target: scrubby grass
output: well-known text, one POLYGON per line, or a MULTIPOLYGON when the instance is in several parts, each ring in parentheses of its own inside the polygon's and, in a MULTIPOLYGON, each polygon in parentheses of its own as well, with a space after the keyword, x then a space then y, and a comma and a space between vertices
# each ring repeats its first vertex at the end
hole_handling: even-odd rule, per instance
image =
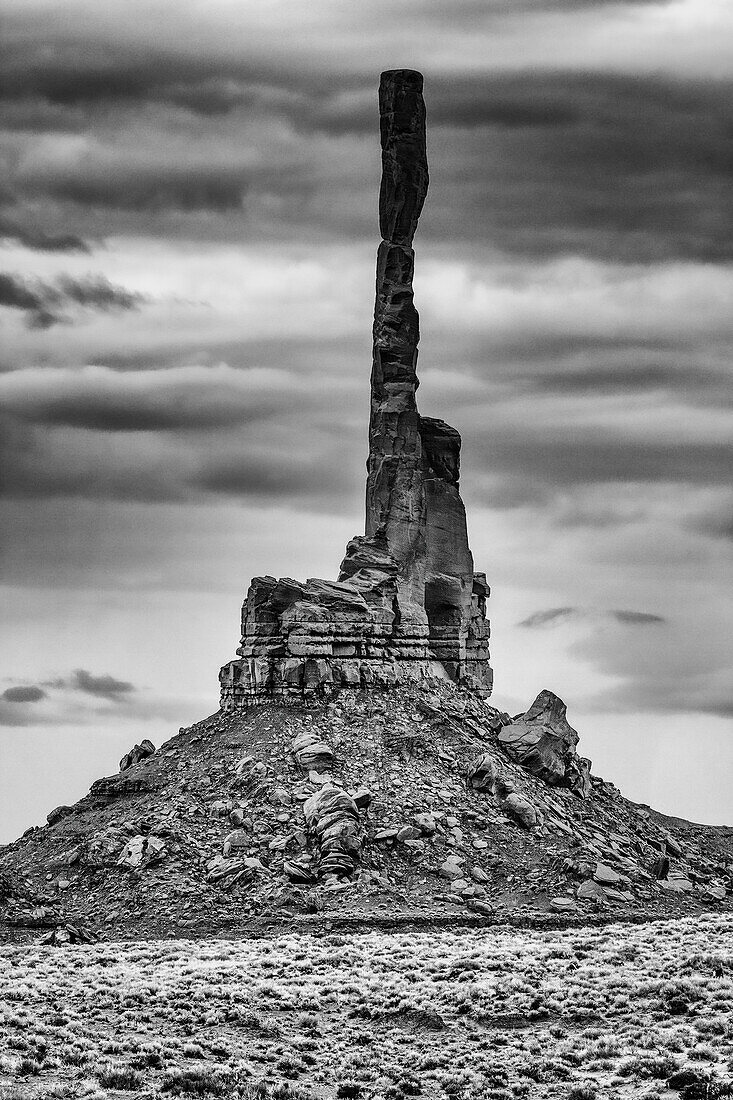
POLYGON ((296 935, 249 941, 180 941, 51 948, 0 948, 0 1100, 48 1097, 95 1099, 137 1094, 153 1097, 230 1097, 239 1100, 307 1100, 311 1098, 477 1100, 629 1098, 667 1096, 666 1079, 683 1068, 724 1085, 733 1068, 733 917, 718 916, 642 925, 550 932, 488 931, 310 936, 296 935))

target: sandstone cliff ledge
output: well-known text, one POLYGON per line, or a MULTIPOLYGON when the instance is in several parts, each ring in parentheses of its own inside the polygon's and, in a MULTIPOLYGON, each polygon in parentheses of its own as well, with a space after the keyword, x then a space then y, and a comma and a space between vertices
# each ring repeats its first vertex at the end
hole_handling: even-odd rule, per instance
POLYGON ((379 206, 381 241, 377 255, 365 534, 350 540, 337 581, 253 578, 243 609, 240 655, 221 669, 221 703, 225 708, 273 698, 296 701, 306 696, 329 695, 340 687, 385 687, 425 678, 447 679, 487 696, 491 693, 486 602, 489 590, 484 573, 475 572, 468 542, 465 509, 459 492, 460 434, 441 420, 419 416, 416 402, 419 319, 413 302, 414 236, 428 187, 424 106, 421 75, 408 69, 383 72, 379 90, 382 172, 379 206))

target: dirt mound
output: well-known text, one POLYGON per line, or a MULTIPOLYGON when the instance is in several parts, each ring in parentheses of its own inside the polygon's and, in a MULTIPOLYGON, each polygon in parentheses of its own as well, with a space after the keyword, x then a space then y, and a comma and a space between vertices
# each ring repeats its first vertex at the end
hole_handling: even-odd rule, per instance
POLYGON ((293 706, 269 704, 217 714, 190 727, 119 774, 96 781, 84 799, 0 851, 0 936, 32 938, 34 929, 73 925, 117 938, 159 935, 209 935, 253 928, 269 921, 333 921, 352 926, 408 921, 422 926, 458 920, 531 923, 543 916, 574 921, 598 916, 638 919, 730 907, 733 865, 733 831, 670 819, 625 800, 613 785, 593 776, 585 799, 568 786, 551 786, 511 758, 498 738, 509 719, 469 692, 437 681, 428 686, 389 692, 346 690, 332 702, 293 706))

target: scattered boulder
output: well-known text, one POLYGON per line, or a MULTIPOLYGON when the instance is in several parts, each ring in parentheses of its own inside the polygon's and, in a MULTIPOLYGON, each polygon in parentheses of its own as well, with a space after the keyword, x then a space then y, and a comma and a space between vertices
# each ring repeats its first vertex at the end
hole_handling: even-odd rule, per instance
POLYGON ((591 879, 582 882, 578 888, 576 895, 578 899, 594 901, 597 903, 602 904, 606 902, 606 894, 602 886, 591 879))
POLYGON ((121 759, 119 768, 120 772, 124 772, 146 758, 151 756, 156 752, 155 747, 149 739, 145 739, 139 744, 135 744, 133 748, 121 759))
POLYGON ((483 754, 473 761, 468 770, 468 782, 470 787, 481 792, 493 793, 495 789, 499 776, 495 761, 489 754, 483 754))
POLYGON ((219 818, 227 815, 230 808, 230 804, 223 800, 219 799, 209 804, 207 810, 208 816, 212 818, 219 818))
POLYGON ((305 857, 297 860, 285 861, 283 867, 283 871, 290 881, 296 884, 309 885, 315 883, 315 878, 311 864, 310 857, 306 858, 305 857))
POLYGON ((576 911, 578 907, 574 899, 567 897, 553 897, 550 902, 550 907, 554 910, 560 912, 569 912, 576 911))
POLYGON ((603 886, 607 885, 612 886, 622 881, 622 876, 607 864, 599 862, 596 865, 593 878, 595 882, 603 886))
POLYGON ((441 865, 439 869, 439 874, 443 877, 453 880, 462 878, 463 872, 460 863, 462 862, 461 857, 450 855, 441 865))
POLYGON ((236 829, 228 834, 224 840, 222 850, 224 857, 228 856, 232 850, 251 847, 251 839, 249 833, 241 829, 236 829))
POLYGON ((90 930, 79 925, 65 924, 59 926, 40 939, 40 945, 65 946, 71 944, 89 944, 98 942, 99 936, 90 930))
POLYGON ((431 836, 435 834, 437 826, 435 818, 430 812, 416 814, 414 818, 415 824, 422 835, 431 836))
POLYGON ((226 891, 231 890, 236 883, 247 884, 252 882, 258 874, 264 873, 265 869, 259 860, 250 858, 228 858, 218 855, 207 863, 207 881, 226 891))
POLYGON ((48 814, 46 819, 49 826, 53 826, 54 825, 64 818, 74 813, 74 808, 66 805, 62 805, 55 808, 48 814))
POLYGON ((132 837, 123 848, 117 860, 117 865, 133 869, 141 869, 163 860, 167 854, 165 842, 162 838, 152 835, 143 835, 139 834, 132 837))
POLYGON ((561 699, 548 690, 543 690, 536 698, 528 711, 500 730, 498 740, 510 757, 539 778, 550 784, 570 786, 585 798, 590 791, 590 762, 577 757, 576 750, 580 735, 566 721, 566 706, 561 699))
POLYGON ((541 822, 538 813, 534 806, 523 796, 511 790, 501 801, 501 808, 520 825, 528 829, 536 827, 541 822))
POLYGON ((329 771, 332 767, 334 762, 334 753, 332 748, 316 731, 305 731, 296 736, 292 743, 292 750, 299 766, 305 770, 329 771))
POLYGON ((125 842, 126 838, 122 830, 118 828, 110 828, 101 830, 91 835, 83 846, 81 857, 81 862, 85 865, 92 868, 103 868, 115 865, 121 849, 125 842))
POLYGON ((666 880, 660 881, 659 885, 664 889, 671 892, 684 893, 690 892, 695 888, 693 883, 682 871, 671 871, 666 880))
POLYGON ((485 916, 493 916, 495 912, 495 907, 485 900, 475 899, 470 899, 467 903, 468 908, 473 911, 485 916))
POLYGON ((580 797, 584 799, 590 797, 592 790, 591 761, 587 758, 574 755, 566 762, 565 775, 565 784, 580 797))
POLYGON ((320 869, 322 874, 344 877, 352 874, 359 859, 361 848, 361 835, 359 811, 352 797, 342 789, 333 785, 325 785, 304 802, 303 809, 308 830, 314 838, 320 852, 320 869))

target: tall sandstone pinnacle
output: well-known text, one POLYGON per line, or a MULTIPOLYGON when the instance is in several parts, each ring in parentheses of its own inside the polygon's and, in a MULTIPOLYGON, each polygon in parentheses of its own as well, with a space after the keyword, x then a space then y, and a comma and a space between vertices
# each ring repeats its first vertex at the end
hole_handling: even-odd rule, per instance
POLYGON ((460 435, 442 420, 420 416, 416 405, 419 320, 413 301, 414 236, 428 187, 423 76, 408 69, 382 73, 379 91, 382 173, 379 203, 381 241, 377 255, 365 534, 350 541, 337 581, 253 578, 242 612, 242 639, 237 659, 220 670, 223 707, 279 698, 288 699, 328 694, 340 687, 389 687, 425 677, 448 679, 487 696, 492 688, 485 603, 489 592, 484 573, 475 573, 468 543, 465 510, 459 493, 460 435))
POLYGON ((379 215, 382 241, 378 249, 366 508, 366 535, 384 535, 389 550, 399 564, 398 588, 403 619, 428 623, 432 651, 458 680, 478 641, 480 608, 488 592, 483 575, 475 575, 468 542, 465 511, 459 492, 460 435, 443 421, 420 417, 416 404, 419 319, 413 302, 414 236, 428 189, 425 110, 422 75, 408 69, 382 73, 379 95, 382 166, 379 215), (472 610, 478 613, 476 623, 471 624, 472 610))

